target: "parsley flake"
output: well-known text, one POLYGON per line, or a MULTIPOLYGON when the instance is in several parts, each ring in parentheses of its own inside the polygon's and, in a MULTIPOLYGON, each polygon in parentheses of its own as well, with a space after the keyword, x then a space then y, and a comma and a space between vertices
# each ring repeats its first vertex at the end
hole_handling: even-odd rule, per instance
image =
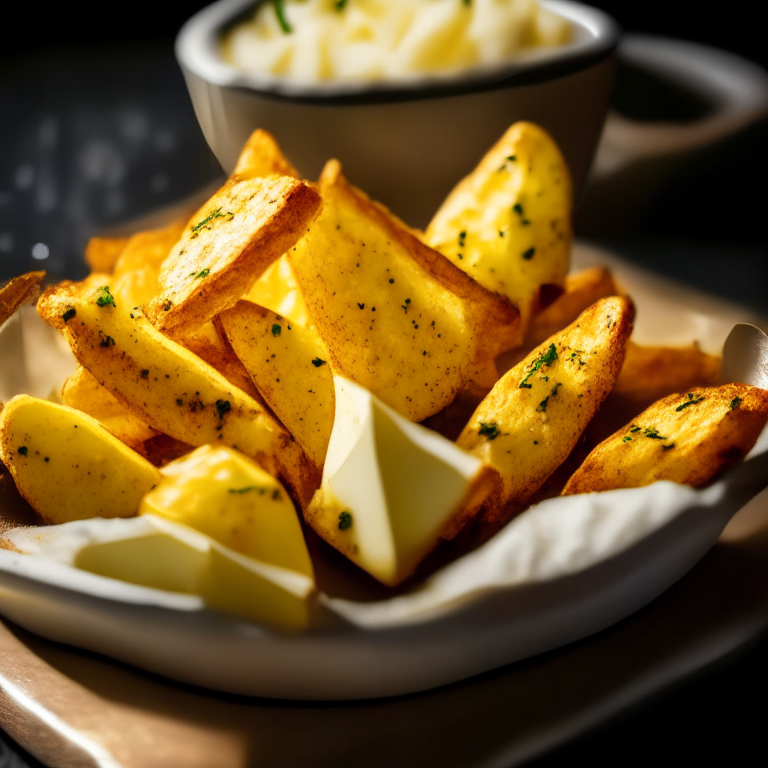
POLYGON ((76 308, 69 308, 63 313, 61 317, 65 324, 76 315, 76 308))
POLYGON ((486 437, 489 442, 495 439, 499 436, 500 432, 496 422, 484 423, 486 422, 480 422, 479 435, 486 437))
POLYGON ((278 337, 281 333, 281 326, 278 324, 273 324, 271 330, 272 334, 274 337, 278 337))
POLYGON ((107 335, 100 341, 100 346, 105 348, 116 345, 114 340, 111 336, 107 335))
POLYGON ((701 402, 706 399, 704 396, 694 399, 694 395, 692 393, 688 393, 688 401, 687 401, 680 405, 675 409, 676 413, 681 411, 689 406, 697 404, 701 402))
POLYGON ((338 530, 346 530, 351 527, 353 522, 351 512, 345 511, 340 513, 338 520, 338 530))
POLYGON ((553 342, 549 347, 534 363, 532 368, 520 383, 519 388, 532 388, 532 385, 527 383, 528 379, 544 365, 550 366, 558 357, 555 344, 553 342))
POLYGON ((218 399, 215 405, 216 409, 219 419, 223 419, 224 415, 231 410, 231 405, 229 401, 218 399))
POLYGON ((212 212, 204 219, 197 224, 192 228, 192 233, 197 233, 201 229, 207 225, 213 220, 217 218, 224 218, 226 214, 221 213, 221 206, 212 212))
POLYGON ((18 453, 21 455, 26 457, 28 454, 28 450, 27 446, 22 446, 18 448, 18 453))
POLYGON ((740 407, 740 406, 743 401, 743 399, 737 396, 731 402, 729 408, 731 410, 733 410, 740 407))
POLYGON ((281 29, 285 34, 289 34, 293 31, 287 19, 285 12, 285 4, 284 0, 272 0, 273 5, 276 17, 281 29))
POLYGON ((98 289, 99 293, 96 299, 97 306, 102 307, 109 306, 116 307, 115 300, 108 286, 103 286, 98 289))
POLYGON ((317 356, 316 358, 312 360, 312 364, 317 368, 318 368, 325 364, 327 362, 318 357, 317 356))
POLYGON ((535 247, 531 247, 522 253, 522 258, 525 260, 531 260, 535 254, 535 247))

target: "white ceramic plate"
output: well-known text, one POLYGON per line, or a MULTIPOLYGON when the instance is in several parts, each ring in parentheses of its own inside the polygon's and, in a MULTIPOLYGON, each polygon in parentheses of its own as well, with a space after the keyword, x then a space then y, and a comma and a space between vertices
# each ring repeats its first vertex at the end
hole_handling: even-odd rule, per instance
MULTIPOLYGON (((749 458, 726 478, 703 492, 664 482, 646 488, 548 500, 522 514, 483 547, 442 569, 417 589, 395 598, 365 603, 322 595, 328 625, 294 636, 213 614, 197 598, 130 585, 79 571, 55 558, 0 550, 0 612, 18 624, 45 637, 92 650, 178 680, 235 693, 297 699, 351 699, 393 695, 429 689, 540 653, 592 634, 643 607, 687 572, 714 543, 732 515, 768 484, 768 435, 764 434, 749 458)), ((688 343, 696 338, 707 351, 719 351, 734 322, 761 322, 741 309, 721 303, 632 268, 608 254, 581 245, 575 256, 575 267, 607 262, 638 303, 637 339, 642 342, 688 343)), ((10 351, 24 358, 23 343, 10 351)))

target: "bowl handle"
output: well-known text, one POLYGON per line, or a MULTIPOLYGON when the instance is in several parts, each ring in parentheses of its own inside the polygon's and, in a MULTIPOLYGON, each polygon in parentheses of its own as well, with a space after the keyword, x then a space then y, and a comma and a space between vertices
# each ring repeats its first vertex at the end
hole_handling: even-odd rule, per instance
POLYGON ((592 173, 592 179, 596 180, 619 173, 628 166, 641 162, 684 154, 716 143, 768 115, 768 74, 759 66, 731 53, 695 43, 659 37, 632 34, 624 36, 617 56, 633 66, 698 96, 711 105, 711 110, 701 119, 683 123, 661 122, 641 122, 629 119, 613 111, 608 118, 592 173))

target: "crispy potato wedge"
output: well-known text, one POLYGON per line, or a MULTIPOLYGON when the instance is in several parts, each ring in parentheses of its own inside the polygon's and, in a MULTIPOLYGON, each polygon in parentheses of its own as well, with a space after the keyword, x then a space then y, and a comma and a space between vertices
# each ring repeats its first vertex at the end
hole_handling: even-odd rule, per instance
POLYGON ((474 171, 453 189, 426 229, 425 241, 491 291, 506 295, 518 308, 526 328, 542 286, 552 284, 562 287, 569 269, 572 236, 571 219, 572 197, 570 176, 564 159, 553 139, 541 128, 531 123, 519 122, 512 125, 484 157, 474 171))
POLYGON ((286 430, 257 402, 188 350, 157 331, 139 309, 125 309, 119 305, 106 287, 84 290, 82 284, 62 283, 48 290, 38 302, 38 311, 46 322, 63 331, 77 360, 132 411, 149 425, 181 442, 194 446, 206 444, 225 445, 236 448, 259 463, 266 470, 284 480, 302 502, 308 501, 319 482, 317 470, 286 430))
POLYGON ((77 410, 25 395, 18 395, 8 402, 0 415, 0 457, 11 473, 19 492, 46 522, 55 523, 94 517, 128 517, 137 515, 142 496, 161 481, 159 470, 112 435, 94 419, 77 410), (77 488, 77 493, 71 493, 70 488, 77 488))
POLYGON ((45 271, 37 271, 28 273, 12 279, 0 289, 0 327, 25 303, 33 300, 45 276, 45 271))
POLYGON ((564 290, 554 301, 541 311, 532 315, 523 343, 520 348, 503 354, 497 362, 499 370, 503 373, 521 361, 536 346, 571 323, 585 310, 601 298, 620 294, 609 270, 604 267, 593 267, 574 274, 566 275, 564 290))
POLYGON ((178 219, 161 228, 139 232, 129 238, 113 267, 113 276, 109 282, 113 293, 130 306, 142 306, 149 303, 159 291, 158 278, 161 266, 183 233, 187 219, 178 219))
POLYGON ((247 371, 226 338, 224 334, 220 332, 213 321, 209 321, 191 331, 187 334, 179 337, 173 336, 174 340, 184 346, 222 374, 230 382, 264 405, 264 402, 247 371))
POLYGON ((518 313, 508 301, 483 289, 438 253, 425 246, 384 211, 346 181, 336 160, 327 164, 320 181, 324 202, 323 212, 307 234, 289 253, 290 262, 313 322, 328 349, 335 369, 370 390, 410 420, 420 421, 442 409, 473 380, 491 384, 496 375, 493 362, 498 351, 519 341, 518 313))
POLYGON ((241 300, 232 308, 219 315, 219 320, 229 341, 269 406, 318 467, 323 466, 333 425, 335 405, 334 382, 327 349, 314 331, 294 324, 275 313, 246 300, 241 300))
POLYGON ((247 299, 260 306, 267 308, 298 325, 309 327, 312 321, 286 254, 271 265, 254 284, 248 293, 247 299))
POLYGON ((743 458, 753 446, 768 420, 768 391, 744 384, 728 384, 717 387, 693 388, 690 392, 671 395, 657 402, 595 448, 566 484, 562 495, 569 495, 622 488, 641 487, 659 480, 668 480, 701 488, 711 483, 743 458))
POLYGON ((239 300, 268 266, 294 245, 304 233, 321 206, 321 199, 314 187, 305 182, 283 176, 271 176, 267 178, 228 182, 199 210, 200 220, 189 225, 165 262, 159 276, 160 291, 148 307, 148 315, 157 328, 165 332, 196 328, 239 300))
POLYGON ((257 129, 250 136, 243 147, 237 161, 232 177, 242 180, 266 177, 272 175, 288 176, 298 179, 302 177, 282 153, 274 137, 264 129, 257 129))
POLYGON ((460 436, 458 444, 496 469, 502 479, 502 488, 484 511, 484 523, 500 524, 521 510, 569 454, 616 381, 624 358, 624 350, 632 329, 634 306, 627 297, 612 297, 601 300, 581 314, 575 322, 539 346, 523 361, 502 377, 478 408, 460 436))
POLYGON ((65 381, 62 390, 62 402, 69 407, 79 410, 97 420, 112 434, 128 446, 142 455, 144 443, 160 433, 135 415, 88 371, 79 365, 77 371, 65 381))
POLYGON ((86 245, 84 256, 85 260, 92 272, 110 274, 112 273, 115 263, 128 242, 129 237, 91 237, 86 245))

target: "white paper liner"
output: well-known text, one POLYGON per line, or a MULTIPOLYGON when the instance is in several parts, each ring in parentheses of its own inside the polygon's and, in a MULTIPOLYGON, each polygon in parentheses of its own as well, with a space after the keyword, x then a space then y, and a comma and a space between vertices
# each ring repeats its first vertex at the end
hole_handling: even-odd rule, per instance
MULTIPOLYGON (((20 549, 37 550, 29 556, 0 549, 0 610, 23 626, 46 636, 106 653, 181 680, 234 692, 293 698, 353 698, 398 694, 444 684, 584 637, 636 611, 685 574, 715 541, 733 514, 768 483, 768 433, 764 433, 748 459, 726 478, 703 492, 664 481, 645 488, 551 499, 524 512, 484 546, 445 567, 408 594, 367 603, 321 595, 325 626, 294 637, 209 613, 198 598, 123 583, 77 570, 70 563, 78 541, 99 539, 118 527, 128 535, 144 526, 143 520, 94 520, 9 534, 20 549), (74 625, 62 618, 62 603, 79 619, 74 625), (327 628, 328 614, 342 622, 327 628), (179 655, 178 642, 192 646, 179 655), (141 616, 141 633, 133 627, 141 616)), ((606 263, 638 304, 637 342, 648 344, 689 344, 696 339, 705 351, 719 352, 734 322, 762 323, 754 315, 642 272, 599 250, 582 246, 575 252, 575 268, 606 263)), ((72 369, 72 358, 61 352, 59 335, 39 324, 33 332, 36 317, 27 311, 0 331, 0 371, 24 369, 23 376, 2 376, 3 399, 34 385, 36 394, 48 395, 72 369), (49 358, 55 365, 35 365, 39 358, 49 358), (35 333, 34 353, 26 345, 35 333)))

